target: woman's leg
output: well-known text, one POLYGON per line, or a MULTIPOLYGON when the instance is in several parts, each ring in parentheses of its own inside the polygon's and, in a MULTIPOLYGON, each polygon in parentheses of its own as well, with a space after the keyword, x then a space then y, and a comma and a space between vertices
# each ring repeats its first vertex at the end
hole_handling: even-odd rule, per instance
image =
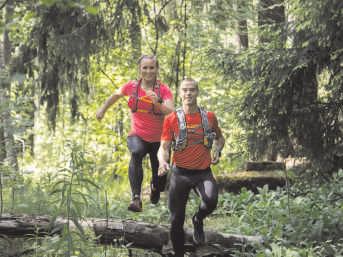
POLYGON ((148 150, 148 142, 146 142, 139 137, 137 136, 129 136, 127 139, 127 144, 129 149, 131 153, 131 159, 129 165, 129 177, 132 194, 132 198, 140 198, 142 181, 143 181, 143 174, 142 161, 145 155, 147 154, 148 150))
POLYGON ((158 188, 158 170, 159 164, 157 156, 157 153, 160 146, 160 142, 153 142, 155 143, 150 143, 150 149, 149 153, 151 166, 152 172, 152 178, 151 182, 154 188, 158 188))
POLYGON ((157 204, 160 198, 160 193, 158 171, 159 162, 158 161, 157 154, 160 144, 160 142, 153 142, 155 143, 150 143, 150 147, 149 152, 151 166, 152 176, 150 186, 150 191, 151 189, 150 195, 150 199, 151 203, 156 204, 157 204))

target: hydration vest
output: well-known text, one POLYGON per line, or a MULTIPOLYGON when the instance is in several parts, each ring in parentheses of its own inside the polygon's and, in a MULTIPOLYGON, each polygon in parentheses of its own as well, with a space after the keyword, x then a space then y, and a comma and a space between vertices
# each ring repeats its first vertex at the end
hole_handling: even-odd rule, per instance
MULTIPOLYGON (((129 98, 128 103, 129 107, 133 113, 136 112, 151 112, 146 110, 138 108, 138 102, 141 101, 146 102, 152 105, 152 113, 156 115, 163 115, 163 113, 155 110, 155 107, 150 99, 145 100, 144 97, 139 98, 139 89, 141 85, 141 80, 134 82, 135 90, 135 91, 129 98)), ((155 83, 153 87, 153 92, 155 92, 155 88, 158 89, 156 93, 158 98, 160 99, 160 84, 161 83, 157 82, 157 87, 155 83)))
MULTIPOLYGON (((187 126, 185 116, 185 114, 182 108, 178 108, 176 111, 176 116, 177 114, 179 132, 172 144, 172 147, 174 151, 181 151, 186 148, 188 144, 187 139, 187 126)), ((195 144, 202 144, 209 149, 211 149, 216 135, 212 128, 209 127, 209 123, 207 113, 207 111, 200 107, 199 106, 199 110, 201 117, 201 122, 204 134, 203 140, 196 142, 192 143, 195 144)))

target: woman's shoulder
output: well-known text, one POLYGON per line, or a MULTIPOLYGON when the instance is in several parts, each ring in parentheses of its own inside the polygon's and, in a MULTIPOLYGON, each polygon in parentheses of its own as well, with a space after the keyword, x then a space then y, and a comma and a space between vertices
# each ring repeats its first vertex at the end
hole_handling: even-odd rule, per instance
POLYGON ((125 95, 129 95, 133 92, 136 87, 136 85, 139 83, 135 80, 132 80, 128 81, 124 84, 121 86, 120 91, 125 95))
POLYGON ((161 89, 165 89, 170 90, 168 85, 167 84, 160 81, 158 81, 158 83, 161 89))
POLYGON ((136 80, 130 80, 126 82, 123 86, 128 86, 133 87, 137 85, 138 85, 138 81, 136 80))
POLYGON ((167 84, 165 84, 161 82, 159 82, 160 91, 162 95, 163 95, 169 99, 170 98, 172 98, 172 92, 167 84))

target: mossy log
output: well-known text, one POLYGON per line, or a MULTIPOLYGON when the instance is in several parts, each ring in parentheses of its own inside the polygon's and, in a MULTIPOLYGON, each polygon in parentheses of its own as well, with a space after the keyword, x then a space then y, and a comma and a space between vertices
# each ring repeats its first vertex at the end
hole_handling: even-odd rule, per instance
MULTIPOLYGON (((102 219, 90 218, 81 220, 79 228, 93 230, 99 244, 120 245, 124 245, 128 247, 147 249, 159 253, 165 257, 173 251, 169 239, 169 230, 168 226, 147 223, 130 220, 102 219)), ((3 214, 0 220, 0 236, 13 237, 18 237, 47 236, 55 234, 59 234, 67 223, 67 219, 62 218, 52 219, 47 216, 13 215, 7 214, 3 214)), ((207 242, 205 246, 195 247, 192 242, 192 230, 186 228, 186 241, 185 243, 187 251, 193 252, 193 256, 206 256, 210 254, 218 256, 229 256, 228 253, 234 248, 250 246, 262 243, 262 238, 257 236, 232 235, 210 231, 206 231, 207 242)), ((70 222, 72 229, 77 229, 71 220, 70 222)))
POLYGON ((265 161, 248 161, 246 164, 246 171, 266 171, 281 170, 285 170, 286 168, 286 166, 284 162, 265 161))
POLYGON ((282 187, 286 185, 286 180, 285 173, 281 171, 267 171, 263 172, 259 171, 242 171, 240 172, 236 172, 230 173, 224 176, 217 176, 216 178, 220 191, 224 191, 228 192, 239 193, 243 187, 245 188, 254 192, 254 193, 258 193, 258 188, 263 186, 268 185, 269 189, 275 190, 278 187, 282 187))

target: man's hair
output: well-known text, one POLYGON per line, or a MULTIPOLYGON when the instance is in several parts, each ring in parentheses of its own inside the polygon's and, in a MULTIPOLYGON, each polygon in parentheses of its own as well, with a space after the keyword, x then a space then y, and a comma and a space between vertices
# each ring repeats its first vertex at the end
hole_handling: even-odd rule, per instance
POLYGON ((159 63, 156 56, 154 55, 143 55, 138 59, 137 63, 139 67, 143 59, 150 59, 154 61, 156 65, 157 68, 159 68, 159 63))
POLYGON ((180 88, 182 84, 186 82, 190 82, 193 83, 197 90, 199 90, 198 83, 197 81, 191 78, 186 78, 182 80, 180 84, 180 88))

